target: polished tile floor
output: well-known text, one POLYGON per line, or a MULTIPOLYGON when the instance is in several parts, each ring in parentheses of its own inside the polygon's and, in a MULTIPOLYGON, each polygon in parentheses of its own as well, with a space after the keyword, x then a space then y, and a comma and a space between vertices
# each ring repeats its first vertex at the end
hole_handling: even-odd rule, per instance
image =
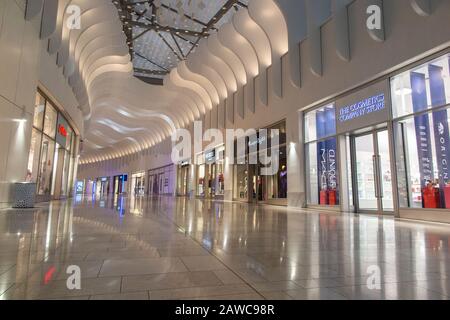
POLYGON ((450 225, 396 221, 390 217, 339 215, 327 213, 295 211, 284 208, 177 198, 127 198, 118 197, 102 199, 81 198, 42 205, 34 210, 0 210, 0 299, 274 299, 450 299, 450 225), (67 283, 69 266, 78 266, 81 271, 81 290, 68 290, 67 283))

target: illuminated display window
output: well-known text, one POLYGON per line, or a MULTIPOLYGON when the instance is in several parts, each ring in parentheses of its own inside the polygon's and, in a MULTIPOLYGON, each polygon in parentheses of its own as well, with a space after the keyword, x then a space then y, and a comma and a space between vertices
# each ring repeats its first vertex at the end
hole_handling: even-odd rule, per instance
POLYGON ((30 180, 37 183, 37 194, 41 196, 52 197, 68 196, 72 192, 73 174, 75 162, 77 138, 73 130, 61 113, 59 113, 50 101, 39 90, 36 95, 31 142, 28 163, 28 176, 30 180))
POLYGON ((308 205, 312 205, 335 206, 339 205, 339 174, 337 152, 336 123, 336 113, 334 104, 327 105, 313 110, 306 113, 304 119, 306 161, 307 201, 308 205))
POLYGON ((391 87, 393 102, 394 134, 398 178, 399 202, 401 208, 425 208, 429 209, 450 208, 450 137, 449 133, 450 105, 450 80, 449 76, 450 60, 450 54, 445 55, 392 78, 391 87))

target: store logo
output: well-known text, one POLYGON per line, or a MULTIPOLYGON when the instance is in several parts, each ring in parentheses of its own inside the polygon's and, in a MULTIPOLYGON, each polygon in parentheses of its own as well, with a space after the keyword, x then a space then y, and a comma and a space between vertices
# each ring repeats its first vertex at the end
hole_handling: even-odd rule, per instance
POLYGON ((438 131, 440 135, 443 135, 445 132, 444 126, 442 122, 440 122, 438 126, 438 131))
POLYGON ((258 146, 265 142, 266 141, 266 137, 261 137, 259 138, 255 141, 249 141, 249 147, 253 147, 254 145, 258 145, 258 146))
POLYGON ((205 160, 208 162, 214 162, 216 154, 215 155, 215 150, 214 150, 207 152, 205 155, 205 160))
MULTIPOLYGON (((226 163, 233 166, 235 159, 240 159, 238 164, 261 164, 261 175, 266 176, 272 176, 278 173, 279 167, 279 137, 280 133, 278 129, 272 129, 269 133, 267 129, 260 130, 252 129, 245 130, 241 129, 226 129, 226 139, 224 139, 222 130, 216 129, 208 129, 203 133, 203 126, 201 121, 194 121, 194 138, 192 141, 192 136, 190 131, 186 129, 176 129, 172 135, 172 142, 173 146, 171 155, 173 163, 179 163, 188 159, 192 159, 194 155, 205 153, 204 159, 208 162, 216 162, 221 161, 223 157, 216 157, 215 150, 217 146, 222 146, 226 140, 226 163), (269 149, 268 144, 269 139, 271 145, 269 149), (206 143, 210 144, 204 148, 203 147, 206 143), (239 162, 243 159, 247 159, 247 161, 239 162), (236 143, 236 153, 235 150, 235 141, 236 143), (203 150, 207 150, 206 154, 203 150), (191 149, 194 145, 194 150, 191 149)), ((197 155, 194 159, 194 164, 199 165, 201 160, 197 155)))
POLYGON ((61 124, 59 124, 58 129, 59 134, 64 137, 67 137, 68 134, 66 128, 61 124))
POLYGON ((342 123, 356 119, 364 116, 384 110, 386 106, 385 101, 385 95, 382 93, 360 101, 351 105, 345 106, 339 109, 339 122, 342 123))
POLYGON ((448 144, 446 133, 446 129, 443 123, 439 122, 437 129, 438 129, 439 136, 438 140, 439 140, 440 149, 439 151, 441 160, 442 174, 442 179, 447 183, 449 179, 449 171, 447 154, 448 144))
POLYGON ((337 187, 337 183, 336 164, 336 151, 332 149, 331 148, 328 152, 329 173, 329 179, 330 185, 332 189, 336 189, 337 187))
POLYGON ((321 164, 322 168, 321 181, 322 190, 326 190, 327 188, 327 165, 326 154, 326 150, 327 149, 323 148, 321 150, 321 164))
POLYGON ((369 5, 366 12, 369 16, 367 20, 367 28, 370 30, 381 30, 382 28, 382 11, 380 6, 376 5, 369 5))
POLYGON ((66 10, 66 13, 68 16, 66 20, 66 27, 70 30, 81 30, 81 9, 79 6, 75 5, 69 5, 66 10))
POLYGON ((183 161, 181 162, 180 163, 181 168, 182 167, 186 167, 190 165, 190 161, 183 161))

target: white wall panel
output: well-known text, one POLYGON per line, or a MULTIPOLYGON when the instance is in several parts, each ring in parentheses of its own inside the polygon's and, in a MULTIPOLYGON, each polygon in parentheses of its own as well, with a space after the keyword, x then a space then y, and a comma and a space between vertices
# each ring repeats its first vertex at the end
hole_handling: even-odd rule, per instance
POLYGON ((8 0, 6 3, 6 7, 0 37, 0 62, 0 95, 2 95, 11 101, 14 101, 16 95, 17 83, 19 72, 22 42, 23 40, 25 28, 25 22, 23 18, 23 13, 13 0, 8 0))

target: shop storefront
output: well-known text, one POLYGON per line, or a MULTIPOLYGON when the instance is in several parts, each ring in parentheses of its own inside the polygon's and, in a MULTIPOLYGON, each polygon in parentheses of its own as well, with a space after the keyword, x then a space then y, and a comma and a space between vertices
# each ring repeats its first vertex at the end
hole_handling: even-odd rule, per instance
POLYGON ((113 185, 114 194, 117 195, 121 194, 126 193, 127 187, 126 185, 128 180, 128 175, 117 175, 119 176, 114 176, 113 180, 114 186, 113 185))
POLYGON ((176 166, 172 165, 167 166, 155 169, 149 170, 148 175, 148 195, 174 195, 175 179, 175 167, 176 166))
POLYGON ((448 217, 442 218, 443 215, 448 215, 450 207, 450 136, 449 132, 450 114, 450 54, 446 54, 395 76, 391 80, 391 88, 393 111, 393 131, 394 147, 396 154, 396 171, 398 195, 398 203, 400 210, 400 215, 404 217, 445 221, 450 222, 448 217))
POLYGON ((225 191, 224 176, 224 168, 225 146, 220 146, 197 155, 196 186, 196 196, 206 198, 221 198, 223 199, 225 191))
POLYGON ((177 196, 185 196, 190 197, 191 185, 190 187, 191 181, 191 174, 192 168, 191 161, 187 160, 183 161, 181 161, 181 162, 177 167, 177 193, 176 191, 177 196))
POLYGON ((107 177, 100 177, 98 178, 97 178, 95 184, 94 182, 94 186, 93 193, 98 197, 102 197, 100 198, 106 197, 109 193, 109 187, 110 189, 109 182, 109 178, 107 177))
POLYGON ((305 139, 307 203, 309 207, 319 206, 362 213, 393 214, 400 217, 439 221, 449 221, 450 195, 450 180, 449 176, 450 146, 449 124, 450 114, 450 80, 449 76, 450 54, 445 54, 417 64, 412 68, 398 72, 385 79, 373 83, 306 112, 304 117, 305 139))
POLYGON ((137 172, 139 173, 132 174, 131 187, 131 194, 137 196, 142 196, 146 194, 146 189, 145 191, 146 185, 146 176, 145 172, 137 172))
POLYGON ((85 187, 84 180, 80 180, 82 181, 77 181, 76 183, 76 187, 75 191, 76 195, 83 195, 85 191, 85 187))
POLYGON ((74 174, 76 166, 76 159, 78 152, 78 138, 68 121, 60 111, 56 108, 55 104, 45 97, 39 90, 36 95, 36 101, 34 113, 31 143, 28 164, 28 175, 29 179, 37 183, 37 201, 45 201, 69 197, 73 194, 74 188, 74 174))
POLYGON ((287 205, 287 161, 286 138, 286 126, 284 121, 267 128, 267 135, 262 135, 258 134, 255 136, 246 138, 246 145, 245 158, 239 158, 238 153, 237 142, 235 142, 235 160, 233 168, 233 198, 235 201, 254 202, 260 202, 270 204, 283 205, 287 205), (264 166, 258 161, 250 161, 250 158, 258 159, 258 153, 264 153, 271 157, 271 142, 270 134, 271 130, 278 130, 279 132, 277 149, 279 153, 278 162, 278 170, 272 175, 263 175, 262 173, 264 166))
POLYGON ((95 181, 88 179, 85 184, 85 194, 88 195, 93 195, 94 193, 95 185, 95 181))
POLYGON ((309 206, 319 205, 324 206, 339 206, 339 171, 337 151, 336 118, 335 104, 331 103, 306 113, 304 118, 305 136, 306 172, 306 176, 307 202, 309 206))

